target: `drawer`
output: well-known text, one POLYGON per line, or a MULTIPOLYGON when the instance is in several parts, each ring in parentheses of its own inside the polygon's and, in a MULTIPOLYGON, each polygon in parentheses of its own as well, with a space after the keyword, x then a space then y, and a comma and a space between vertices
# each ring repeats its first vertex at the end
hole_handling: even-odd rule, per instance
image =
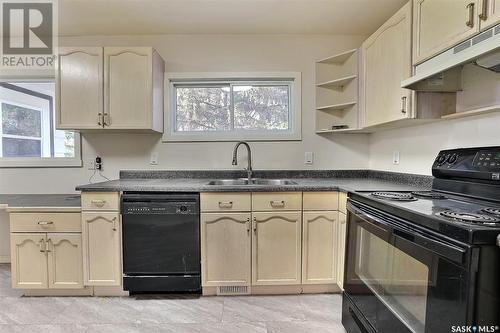
POLYGON ((338 206, 339 196, 338 192, 303 192, 303 209, 306 210, 334 210, 334 211, 338 210, 338 206))
POLYGON ((84 192, 81 196, 82 210, 90 210, 94 211, 99 210, 115 211, 119 211, 120 197, 118 192, 84 192))
POLYGON ((200 197, 201 211, 204 212, 233 211, 251 211, 251 193, 201 193, 200 197))
POLYGON ((341 192, 339 192, 339 211, 345 214, 347 214, 347 207, 346 209, 347 201, 347 193, 341 192))
POLYGON ((252 193, 252 205, 253 211, 267 211, 290 210, 302 210, 302 192, 274 192, 270 193, 252 193))
POLYGON ((10 213, 10 231, 13 232, 81 232, 81 213, 10 213))

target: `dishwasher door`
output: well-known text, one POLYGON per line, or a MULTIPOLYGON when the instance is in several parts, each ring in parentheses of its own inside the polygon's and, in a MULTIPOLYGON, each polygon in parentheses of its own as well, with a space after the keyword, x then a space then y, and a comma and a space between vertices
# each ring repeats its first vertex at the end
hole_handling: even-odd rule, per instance
MULTIPOLYGON (((188 280, 199 281, 201 269, 200 264, 200 249, 199 194, 123 194, 122 199, 123 250, 123 270, 126 282, 133 290, 139 283, 146 286, 140 286, 141 291, 161 291, 157 289, 168 289, 169 281, 175 281, 175 285, 188 280)), ((172 291, 180 291, 176 289, 172 291)))

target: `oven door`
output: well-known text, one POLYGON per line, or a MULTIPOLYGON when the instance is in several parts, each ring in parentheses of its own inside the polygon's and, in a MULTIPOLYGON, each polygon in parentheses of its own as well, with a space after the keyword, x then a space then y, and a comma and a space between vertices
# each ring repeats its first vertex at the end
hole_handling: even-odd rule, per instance
POLYGON ((472 251, 466 244, 461 245, 430 232, 426 232, 408 222, 403 221, 357 202, 349 200, 348 208, 349 214, 344 287, 345 289, 344 302, 353 305, 354 312, 344 303, 343 322, 348 332, 429 332, 450 332, 453 326, 471 324, 468 304, 472 301, 469 293, 471 280, 470 259, 472 251))

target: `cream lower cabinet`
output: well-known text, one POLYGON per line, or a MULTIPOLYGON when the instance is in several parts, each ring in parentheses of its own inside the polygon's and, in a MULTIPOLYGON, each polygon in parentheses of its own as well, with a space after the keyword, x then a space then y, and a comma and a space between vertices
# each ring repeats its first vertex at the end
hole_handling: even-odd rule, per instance
POLYGON ((337 243, 338 215, 338 211, 309 211, 303 213, 303 228, 302 232, 303 238, 302 247, 302 284, 324 284, 337 283, 337 253, 338 247, 337 243))
POLYGON ((117 286, 121 285, 122 278, 121 265, 121 239, 120 216, 118 212, 82 212, 83 253, 84 281, 86 286, 117 286))
POLYGON ((249 211, 248 213, 201 213, 201 247, 202 259, 201 263, 202 271, 202 286, 249 286, 251 283, 251 235, 250 231, 251 223, 251 215, 249 211))
POLYGON ((345 214, 339 211, 338 220, 339 221, 338 228, 338 247, 337 251, 339 260, 337 264, 337 285, 343 290, 344 273, 345 257, 346 238, 347 232, 347 218, 345 214))
POLYGON ((413 117, 411 91, 401 88, 401 81, 411 76, 411 2, 403 7, 386 22, 362 44, 362 79, 363 83, 362 92, 363 107, 364 111, 363 126, 366 127, 384 124, 413 117))
POLYGON ((253 231, 252 250, 252 285, 294 285, 301 284, 301 211, 285 212, 254 212, 252 215, 253 231))
POLYGON ((83 289, 82 258, 81 234, 77 233, 11 233, 12 259, 12 288, 27 289, 83 289))

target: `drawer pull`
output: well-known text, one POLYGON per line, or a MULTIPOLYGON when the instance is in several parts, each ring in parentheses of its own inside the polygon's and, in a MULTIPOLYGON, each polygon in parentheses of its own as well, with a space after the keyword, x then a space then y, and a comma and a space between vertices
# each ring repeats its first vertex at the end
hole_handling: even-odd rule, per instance
POLYGON ((45 226, 54 224, 54 222, 52 221, 40 221, 36 223, 41 226, 45 226))
POLYGON ((106 201, 107 200, 91 200, 91 204, 92 204, 98 207, 103 207, 105 205, 106 201))
POLYGON ((281 208, 285 207, 285 201, 281 200, 282 201, 277 201, 271 200, 270 203, 271 207, 276 208, 281 208))
POLYGON ((224 201, 219 201, 218 204, 220 208, 231 208, 233 207, 233 203, 232 201, 222 202, 224 201))

